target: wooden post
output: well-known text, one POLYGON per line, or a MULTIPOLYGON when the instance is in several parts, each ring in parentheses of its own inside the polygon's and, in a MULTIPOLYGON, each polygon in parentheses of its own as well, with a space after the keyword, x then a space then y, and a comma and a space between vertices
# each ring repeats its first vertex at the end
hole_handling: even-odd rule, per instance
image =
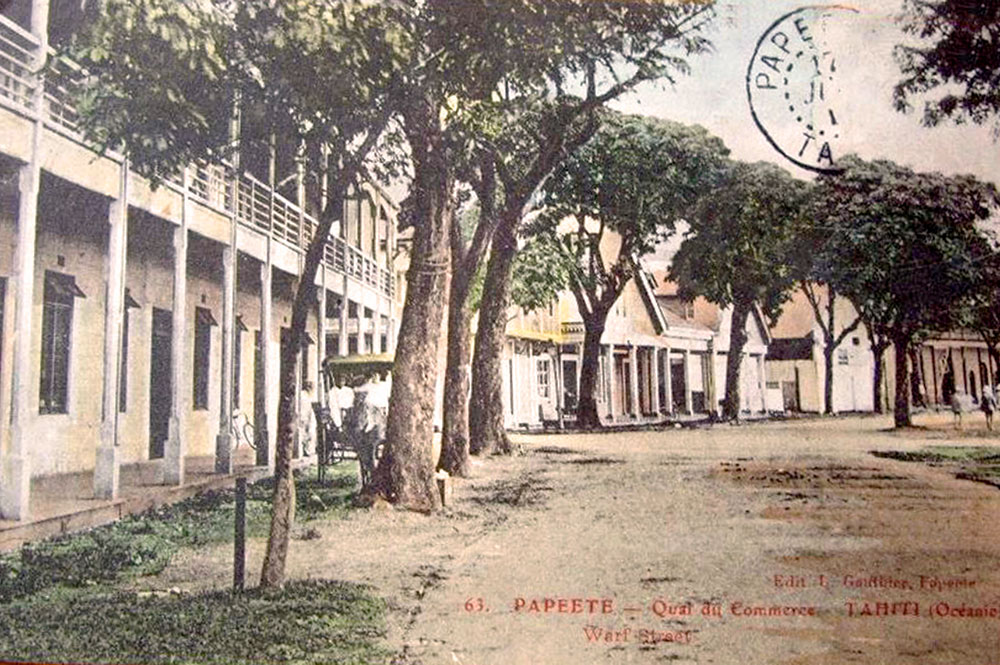
POLYGON ((238 477, 236 481, 234 523, 234 535, 233 588, 236 593, 241 593, 244 589, 245 583, 246 535, 246 503, 247 481, 246 477, 238 477))

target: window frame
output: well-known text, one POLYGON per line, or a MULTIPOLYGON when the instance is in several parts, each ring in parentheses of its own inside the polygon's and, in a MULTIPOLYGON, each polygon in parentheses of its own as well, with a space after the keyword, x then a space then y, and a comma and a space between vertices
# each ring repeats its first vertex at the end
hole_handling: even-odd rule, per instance
POLYGON ((47 270, 44 277, 43 296, 43 318, 41 332, 41 354, 39 360, 39 415, 66 415, 70 410, 73 334, 73 317, 76 297, 85 297, 76 284, 74 276, 47 270), (64 339, 62 348, 55 348, 60 336, 64 339), (55 326, 59 326, 60 330, 56 331, 55 326))
POLYGON ((208 308, 196 307, 194 338, 194 347, 192 355, 192 409, 196 411, 209 410, 211 347, 212 327, 215 320, 208 308))
POLYGON ((536 385, 538 397, 545 399, 551 399, 551 391, 550 368, 551 362, 549 358, 536 358, 536 385))

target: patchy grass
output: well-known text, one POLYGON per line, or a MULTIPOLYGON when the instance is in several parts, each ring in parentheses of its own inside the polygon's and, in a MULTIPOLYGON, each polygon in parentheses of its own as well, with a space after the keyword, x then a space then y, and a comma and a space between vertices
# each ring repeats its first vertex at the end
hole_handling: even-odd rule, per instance
POLYGON ((625 460, 611 458, 609 457, 603 456, 601 457, 589 457, 570 460, 566 462, 567 464, 582 465, 609 465, 624 464, 625 460))
POLYGON ((873 456, 911 462, 921 462, 929 465, 950 467, 957 478, 980 482, 1000 487, 1000 448, 993 446, 928 446, 917 451, 870 451, 873 456))
POLYGON ((385 635, 384 603, 370 594, 367 587, 340 582, 310 580, 290 583, 282 590, 266 592, 257 589, 238 595, 219 591, 195 594, 161 594, 64 592, 37 599, 21 599, 0 607, 0 652, 6 658, 31 661, 91 663, 196 663, 200 665, 271 663, 311 664, 316 663, 368 664, 387 661, 390 654, 376 643, 385 635))
POLYGON ((542 503, 544 499, 542 493, 553 491, 553 487, 542 484, 542 477, 532 474, 528 474, 518 478, 509 480, 499 480, 477 489, 475 495, 471 497, 471 501, 480 505, 501 504, 511 506, 528 506, 542 503))
MULTIPOLYGON (((51 587, 62 586, 73 588, 107 585, 121 578, 156 574, 164 569, 178 549, 232 541, 236 493, 231 489, 203 493, 181 502, 159 508, 84 532, 26 545, 16 552, 0 556, 0 603, 27 597, 51 587)), ((296 474, 297 500, 296 513, 298 521, 306 522, 320 518, 342 517, 350 507, 356 484, 356 464, 350 464, 331 469, 329 478, 323 483, 317 481, 314 470, 296 474)), ((249 537, 267 535, 274 480, 266 479, 249 486, 247 496, 247 533, 249 537)))

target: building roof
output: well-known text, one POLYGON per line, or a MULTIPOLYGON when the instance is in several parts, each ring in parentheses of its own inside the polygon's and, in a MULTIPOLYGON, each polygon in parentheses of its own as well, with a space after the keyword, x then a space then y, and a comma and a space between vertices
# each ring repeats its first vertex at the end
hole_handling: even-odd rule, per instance
POLYGON ((768 360, 807 360, 812 359, 813 343, 813 338, 811 330, 808 335, 802 337, 784 338, 773 338, 768 348, 766 358, 768 360))
MULTIPOLYGON (((779 318, 771 328, 771 332, 774 337, 783 339, 798 338, 811 334, 815 325, 815 316, 811 306, 806 296, 800 288, 795 288, 791 293, 790 299, 783 304, 779 318)), ((826 287, 822 285, 814 285, 814 289, 821 304, 825 305, 827 297, 826 287)))
MULTIPOLYGON (((718 331, 722 323, 721 310, 716 304, 710 302, 700 295, 691 302, 691 316, 683 316, 674 309, 672 312, 679 321, 679 325, 692 326, 713 331, 718 331)), ((670 303, 681 303, 678 284, 669 279, 667 270, 652 271, 652 278, 655 293, 662 309, 667 310, 670 303)))
POLYGON ((671 301, 676 299, 676 297, 664 296, 658 295, 656 298, 667 324, 671 328, 686 328, 711 332, 715 330, 712 327, 704 324, 693 318, 688 318, 683 316, 670 307, 671 301))

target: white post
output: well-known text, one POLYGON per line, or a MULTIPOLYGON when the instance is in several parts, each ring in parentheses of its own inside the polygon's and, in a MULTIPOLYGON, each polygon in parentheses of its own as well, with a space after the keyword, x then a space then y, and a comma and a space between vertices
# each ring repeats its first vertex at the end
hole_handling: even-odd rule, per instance
POLYGON ((106 261, 106 285, 103 362, 102 419, 93 480, 94 496, 99 499, 113 499, 117 497, 119 486, 118 406, 121 379, 122 321, 125 315, 124 298, 127 258, 128 190, 128 164, 126 160, 120 167, 118 197, 109 206, 109 232, 108 255, 106 261))
POLYGON ((376 354, 384 352, 381 342, 381 305, 382 299, 380 294, 376 289, 376 306, 373 313, 372 326, 372 346, 371 353, 376 354))
POLYGON ((662 410, 662 406, 659 387, 660 379, 660 355, 658 347, 652 347, 652 360, 651 364, 652 368, 652 402, 654 415, 659 416, 662 410))
POLYGON ((341 357, 348 355, 347 315, 348 313, 348 290, 349 280, 345 273, 343 280, 343 293, 339 315, 339 323, 338 344, 339 348, 338 355, 341 357))
POLYGON ((673 415, 672 375, 671 364, 671 350, 668 345, 664 350, 664 370, 665 374, 664 381, 665 388, 666 414, 673 415))
MULTIPOLYGON (((0 515, 8 519, 19 520, 27 519, 29 514, 30 474, 30 453, 28 447, 32 417, 30 401, 32 377, 31 349, 33 337, 33 324, 36 232, 39 190, 41 174, 41 158, 40 143, 43 130, 44 98, 44 77, 38 74, 31 104, 37 115, 32 126, 30 161, 19 169, 19 199, 17 241, 12 278, 15 288, 14 342, 12 374, 11 445, 0 466, 0 515)), ((47 58, 48 44, 47 32, 49 0, 33 0, 31 4, 31 32, 40 43, 33 57, 34 70, 41 71, 47 58)))
POLYGON ((188 234, 187 227, 190 221, 191 211, 189 169, 185 168, 183 179, 183 196, 181 224, 174 229, 174 260, 171 361, 172 397, 167 439, 164 457, 164 483, 171 485, 183 485, 185 475, 184 460, 186 452, 186 428, 187 396, 191 390, 185 370, 187 363, 187 336, 186 273, 188 234))
POLYGON ((638 373, 638 364, 637 347, 631 344, 629 347, 630 373, 629 380, 630 383, 629 388, 631 396, 632 406, 632 414, 637 420, 642 416, 639 400, 638 373))
POLYGON ((260 334, 260 360, 263 389, 263 413, 259 420, 259 433, 256 454, 256 465, 273 468, 274 460, 271 431, 269 424, 272 401, 273 368, 270 359, 270 339, 272 327, 272 278, 271 237, 267 239, 266 260, 261 265, 260 320, 259 324, 260 334))
POLYGON ((705 387, 706 401, 709 413, 713 416, 718 416, 718 411, 719 399, 717 386, 718 386, 716 371, 716 357, 714 345, 714 338, 710 338, 707 343, 707 358, 708 356, 707 371, 705 377, 707 384, 705 387))
POLYGON ((758 383, 760 391, 761 401, 761 412, 766 414, 767 410, 766 395, 766 380, 765 373, 764 354, 757 355, 758 383))
MULTIPOLYGON (((232 414, 238 405, 234 405, 235 385, 241 378, 235 375, 235 336, 239 334, 236 324, 236 305, 238 254, 237 236, 240 160, 239 152, 235 151, 229 183, 231 203, 229 245, 223 249, 223 305, 221 383, 219 429, 216 440, 215 473, 230 475, 233 471, 233 461, 232 414)), ((230 121, 230 139, 234 145, 239 145, 240 129, 240 99, 237 95, 230 121)))
POLYGON ((235 314, 236 262, 237 249, 234 242, 223 249, 223 299, 221 393, 219 412, 219 429, 216 439, 215 462, 215 472, 227 475, 233 473, 233 444, 231 432, 231 422, 233 410, 234 354, 235 347, 234 338, 236 329, 235 314))
POLYGON ((691 385, 690 362, 690 349, 683 349, 683 363, 685 399, 685 410, 688 415, 692 415, 694 413, 693 408, 693 402, 691 385))
POLYGON ((613 422, 615 418, 615 380, 614 345, 609 343, 607 349, 608 386, 608 413, 611 421, 613 422))
POLYGON ((323 405, 327 404, 326 395, 326 390, 323 373, 323 362, 326 356, 326 314, 327 292, 327 267, 324 260, 319 267, 321 274, 321 286, 319 290, 319 295, 317 309, 317 337, 316 343, 317 349, 317 373, 316 398, 319 403, 323 405))

